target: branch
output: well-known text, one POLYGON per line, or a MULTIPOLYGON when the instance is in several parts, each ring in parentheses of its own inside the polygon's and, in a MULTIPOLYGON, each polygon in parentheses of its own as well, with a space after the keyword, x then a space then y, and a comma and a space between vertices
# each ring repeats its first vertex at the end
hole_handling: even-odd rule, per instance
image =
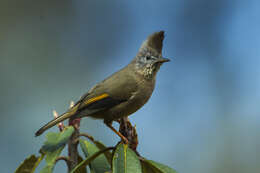
MULTIPOLYGON (((87 138, 93 142, 95 142, 94 136, 93 138, 91 135, 90 135, 86 133, 81 133, 77 136, 80 137, 82 136, 87 138)), ((78 140, 78 139, 77 138, 77 140, 78 140)))
POLYGON ((55 161, 55 165, 58 161, 63 160, 64 160, 69 168, 70 161, 71 162, 68 157, 64 156, 62 156, 58 157, 55 161))
POLYGON ((74 142, 77 137, 79 133, 79 132, 78 128, 73 127, 75 128, 75 130, 70 138, 68 142, 68 154, 70 161, 70 165, 69 163, 68 168, 70 173, 73 169, 78 163, 78 149, 77 151, 78 142, 74 142))
MULTIPOLYGON (((57 123, 59 124, 57 125, 60 131, 60 132, 63 131, 64 127, 65 129, 64 124, 63 122, 59 122, 61 123, 57 123)), ((53 114, 54 118, 57 118, 59 116, 56 110, 53 110, 53 114)))
POLYGON ((128 144, 131 149, 135 151, 138 156, 140 154, 136 151, 138 144, 138 136, 136 130, 136 126, 132 126, 132 125, 129 120, 128 117, 125 117, 120 119, 120 123, 119 132, 127 138, 129 142, 128 144))
MULTIPOLYGON (((76 119, 72 117, 69 120, 69 125, 72 125, 74 128, 75 129, 73 133, 68 142, 68 155, 70 162, 68 166, 68 172, 70 172, 77 166, 78 162, 78 152, 77 147, 79 142, 77 140, 75 143, 75 139, 76 141, 78 134, 79 136, 80 119, 76 119)), ((71 101, 70 108, 74 106, 74 103, 72 102, 71 101)))

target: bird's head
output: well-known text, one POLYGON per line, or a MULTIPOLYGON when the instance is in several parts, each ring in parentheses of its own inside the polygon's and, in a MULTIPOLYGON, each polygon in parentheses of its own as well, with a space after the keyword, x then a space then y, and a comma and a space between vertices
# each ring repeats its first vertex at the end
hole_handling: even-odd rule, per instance
POLYGON ((146 78, 151 79, 156 76, 156 74, 160 68, 161 65, 165 62, 171 61, 169 59, 165 58, 162 57, 162 51, 164 35, 164 31, 159 31, 161 32, 156 32, 149 36, 143 43, 140 48, 138 53, 133 62, 138 73, 142 74, 146 78))

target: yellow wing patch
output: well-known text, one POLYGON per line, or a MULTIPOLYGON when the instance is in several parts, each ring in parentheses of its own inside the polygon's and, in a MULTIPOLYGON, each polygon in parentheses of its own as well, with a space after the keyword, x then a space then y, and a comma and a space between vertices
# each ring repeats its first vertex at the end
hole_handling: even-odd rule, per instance
MULTIPOLYGON (((84 107, 85 106, 92 103, 107 97, 109 96, 109 95, 105 93, 96 97, 91 98, 83 102, 84 103, 84 107)), ((78 109, 81 104, 79 103, 76 105, 75 105, 71 108, 69 112, 72 114, 75 114, 78 110, 78 109)))
POLYGON ((87 105, 102 99, 108 97, 109 95, 105 93, 96 97, 91 98, 85 101, 84 104, 87 105))

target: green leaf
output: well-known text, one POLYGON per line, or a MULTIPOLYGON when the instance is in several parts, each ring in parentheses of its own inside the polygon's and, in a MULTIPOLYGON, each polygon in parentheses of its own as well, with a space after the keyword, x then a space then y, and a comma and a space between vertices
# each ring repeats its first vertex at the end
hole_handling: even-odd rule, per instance
POLYGON ((155 172, 157 171, 155 170, 147 163, 142 160, 141 161, 142 169, 142 173, 157 173, 159 172, 155 172))
MULTIPOLYGON (((99 141, 96 141, 93 137, 88 134, 84 135, 81 135, 87 137, 90 141, 96 145, 96 147, 100 148, 99 149, 99 150, 103 150, 103 149, 107 148, 104 144, 99 141)), ((112 153, 110 151, 106 151, 104 154, 110 164, 112 163, 112 153)))
MULTIPOLYGON (((76 173, 87 173, 87 171, 86 167, 82 167, 75 172, 76 173)), ((82 162, 83 160, 83 159, 79 154, 78 156, 78 163, 82 162)))
MULTIPOLYGON (((112 163, 112 153, 110 151, 106 151, 105 153, 104 151, 104 154, 108 161, 108 163, 112 163)), ((98 141, 94 141, 94 143, 99 149, 100 150, 105 150, 103 149, 107 148, 104 144, 98 141)))
POLYGON ((61 147, 55 151, 51 152, 46 152, 46 159, 45 157, 46 164, 44 168, 39 172, 42 173, 52 173, 54 167, 56 162, 56 160, 60 154, 64 147, 63 145, 62 147, 61 147))
POLYGON ((43 158, 45 156, 42 154, 41 156, 37 157, 34 155, 32 155, 24 160, 22 164, 16 169, 15 173, 33 173, 43 158))
POLYGON ((83 167, 85 167, 91 163, 89 162, 91 162, 100 155, 109 150, 113 149, 114 148, 110 147, 108 148, 107 148, 103 150, 97 152, 91 155, 85 160, 84 160, 77 165, 71 172, 72 173, 76 173, 77 171, 83 167))
POLYGON ((167 166, 157 162, 150 160, 144 160, 143 162, 145 163, 145 167, 147 168, 151 168, 154 172, 155 173, 177 173, 176 170, 173 169, 167 166))
POLYGON ((140 162, 138 157, 135 152, 130 149, 127 145, 123 144, 119 144, 117 147, 113 156, 112 165, 112 172, 115 173, 142 173, 142 170, 140 162))
POLYGON ((45 157, 46 164, 44 168, 42 169, 40 173, 52 173, 54 167, 57 159, 65 146, 67 142, 73 133, 74 131, 74 127, 70 126, 68 126, 61 132, 57 133, 49 132, 46 136, 46 141, 43 146, 41 151, 46 154, 46 159, 45 157))
MULTIPOLYGON (((107 159, 106 158, 104 154, 100 154, 96 159, 92 161, 89 165, 91 172, 92 173, 103 173, 111 170, 110 166, 107 159)), ((85 155, 85 157, 89 157, 87 156, 92 155, 97 152, 100 151, 95 145, 88 141, 80 139, 80 145, 82 150, 85 155)))
POLYGON ((74 131, 74 127, 70 126, 68 126, 61 132, 57 133, 51 132, 47 133, 46 137, 47 139, 44 144, 42 148, 43 151, 45 152, 49 151, 50 152, 54 151, 61 147, 65 145, 74 131))

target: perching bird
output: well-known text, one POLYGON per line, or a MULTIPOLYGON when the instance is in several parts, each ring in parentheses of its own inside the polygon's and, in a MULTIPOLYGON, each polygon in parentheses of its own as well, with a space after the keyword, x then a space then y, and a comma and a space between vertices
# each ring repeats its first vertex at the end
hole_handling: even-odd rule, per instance
POLYGON ((132 114, 142 107, 150 98, 154 89, 156 79, 156 75, 162 64, 170 60, 162 57, 162 51, 164 35, 164 31, 159 32, 156 32, 149 36, 142 44, 136 56, 127 66, 115 73, 96 85, 85 94, 80 99, 75 105, 66 112, 48 123, 38 130, 35 134, 37 136, 41 135, 44 131, 69 118, 73 118, 90 117, 98 119, 103 119, 105 124, 121 137, 126 142, 127 142, 126 138, 111 126, 113 121, 132 114))

